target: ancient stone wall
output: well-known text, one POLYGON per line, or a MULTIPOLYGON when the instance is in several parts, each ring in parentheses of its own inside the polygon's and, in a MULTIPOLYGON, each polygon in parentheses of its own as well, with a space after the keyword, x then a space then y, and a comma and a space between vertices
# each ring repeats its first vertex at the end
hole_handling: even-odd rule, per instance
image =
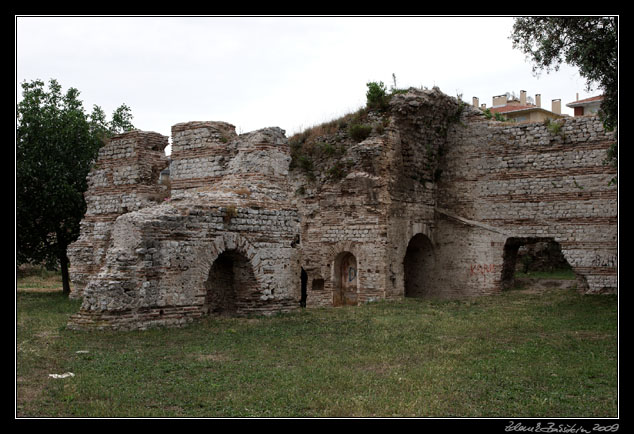
POLYGON ((168 138, 157 133, 137 131, 133 131, 115 136, 99 151, 97 163, 88 176, 88 189, 85 195, 87 209, 81 224, 80 235, 77 241, 69 246, 68 253, 71 264, 72 289, 71 297, 78 298, 82 296, 84 288, 91 276, 97 273, 103 264, 109 243, 114 222, 120 215, 156 204, 169 194, 166 187, 158 184, 159 172, 169 164, 163 150, 168 144, 168 138))
POLYGON ((302 266, 308 275, 307 306, 327 306, 343 304, 355 304, 385 298, 385 282, 386 270, 385 251, 387 239, 387 225, 385 199, 385 186, 380 179, 364 172, 353 172, 342 180, 322 187, 316 196, 303 197, 299 209, 301 217, 301 238, 302 266), (352 254, 356 260, 356 264, 351 264, 343 271, 346 266, 343 260, 345 252, 352 254), (353 289, 345 287, 354 281, 354 295, 343 296, 342 292, 349 292, 353 289))
POLYGON ((135 328, 184 324, 208 314, 248 315, 290 311, 301 307, 356 305, 377 300, 410 297, 466 297, 496 294, 505 289, 516 267, 517 250, 524 244, 547 242, 557 246, 578 277, 578 288, 593 293, 617 291, 617 189, 609 183, 616 171, 603 162, 612 139, 595 117, 563 119, 554 124, 507 124, 486 120, 481 111, 437 90, 413 90, 394 96, 387 111, 360 113, 354 120, 370 125, 367 136, 357 140, 344 124, 306 144, 309 149, 323 149, 314 162, 307 159, 291 164, 290 145, 281 128, 268 128, 240 135, 225 122, 192 122, 177 124, 172 128, 171 192, 164 202, 156 202, 162 191, 155 181, 164 161, 155 155, 162 145, 152 145, 153 132, 115 138, 102 153, 90 177, 89 210, 82 224, 82 236, 72 247, 74 290, 84 298, 80 312, 71 318, 71 328, 135 328), (127 166, 111 156, 132 154, 149 147, 153 152, 127 166))
POLYGON ((448 279, 447 262, 441 262, 442 250, 438 250, 438 243, 442 242, 437 233, 437 215, 435 211, 438 193, 437 182, 443 171, 440 161, 447 146, 449 128, 459 119, 464 107, 456 98, 450 98, 435 88, 427 91, 411 89, 408 93, 393 96, 390 109, 391 122, 387 132, 391 176, 389 185, 390 203, 388 215, 388 251, 387 259, 389 266, 388 292, 392 298, 402 297, 410 292, 428 296, 450 296, 442 279, 448 279), (413 273, 406 269, 406 264, 411 268, 423 268, 427 271, 424 276, 417 274, 425 283, 416 290, 413 284, 408 292, 406 276, 413 273), (425 251, 408 250, 411 243, 417 236, 425 238, 413 244, 425 244, 425 251))
POLYGON ((448 146, 442 162, 443 174, 439 180, 436 210, 440 217, 437 222, 445 244, 444 249, 463 255, 462 272, 455 274, 454 286, 472 287, 471 281, 476 278, 483 293, 499 292, 502 278, 504 248, 510 240, 553 240, 560 245, 564 256, 579 277, 579 284, 588 292, 615 292, 617 287, 617 186, 609 183, 616 173, 615 169, 605 163, 607 149, 614 139, 612 133, 606 132, 597 117, 564 118, 555 123, 507 124, 486 121, 477 112, 468 121, 455 124, 449 132, 448 146), (467 241, 459 234, 469 227, 482 235, 467 241))
POLYGON ((299 219, 287 199, 288 147, 282 130, 274 128, 237 136, 229 124, 209 122, 174 125, 171 175, 173 188, 171 197, 163 203, 120 215, 114 222, 111 237, 103 263, 98 272, 91 275, 83 292, 83 303, 80 312, 72 317, 69 326, 75 328, 143 328, 158 325, 177 325, 186 323, 215 310, 237 315, 278 312, 297 308, 299 297, 299 266, 297 242, 299 219), (215 293, 223 293, 226 301, 221 303, 215 293))

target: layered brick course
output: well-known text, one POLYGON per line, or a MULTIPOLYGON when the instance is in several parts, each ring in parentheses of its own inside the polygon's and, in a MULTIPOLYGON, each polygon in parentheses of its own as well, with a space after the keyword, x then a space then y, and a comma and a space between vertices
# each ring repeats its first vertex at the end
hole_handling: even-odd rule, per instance
MULTIPOLYGON (((182 325, 220 308, 212 289, 221 276, 234 276, 239 284, 237 301, 231 305, 231 314, 241 315, 289 310, 295 308, 299 293, 299 276, 291 265, 298 264, 296 238, 299 231, 297 211, 288 204, 287 193, 288 149, 281 129, 273 128, 238 136, 231 125, 219 122, 176 124, 173 130, 173 147, 171 171, 171 196, 160 205, 149 206, 121 215, 113 222, 106 255, 83 289, 83 303, 80 312, 71 319, 70 326, 76 328, 115 328, 122 329, 143 328, 159 325, 182 325), (232 265, 212 272, 213 264, 222 257, 232 265), (214 171, 221 172, 222 176, 208 176, 214 171)), ((86 231, 85 239, 92 234, 86 231)))
MULTIPOLYGON (((516 125, 509 125, 480 121, 458 124, 451 130, 448 150, 443 161, 448 167, 446 177, 439 182, 438 208, 446 208, 460 215, 496 228, 504 234, 499 240, 491 235, 491 240, 497 247, 511 238, 550 238, 560 244, 565 258, 579 277, 579 283, 588 293, 616 292, 617 284, 616 256, 617 252, 617 187, 609 182, 616 174, 616 170, 605 163, 607 149, 614 139, 612 134, 604 131, 597 117, 558 119, 559 129, 543 123, 516 125)), ((493 278, 488 283, 491 292, 496 292, 501 279, 499 273, 491 273, 493 278)), ((491 264, 498 269, 503 268, 502 255, 494 254, 491 264)), ((486 262, 474 255, 476 263, 486 262)))
POLYGON ((112 228, 116 219, 121 215, 153 205, 161 201, 166 193, 166 187, 158 184, 160 171, 169 163, 163 151, 168 144, 168 138, 157 133, 136 131, 116 135, 99 151, 97 163, 88 176, 88 190, 85 195, 87 210, 81 223, 80 238, 69 247, 68 255, 71 260, 70 274, 72 279, 73 289, 71 297, 80 298, 90 278, 98 273, 105 260, 106 252, 110 243, 112 228))
POLYGON ((406 296, 427 297, 460 297, 496 294, 503 290, 519 246, 527 242, 556 242, 578 277, 578 288, 590 293, 613 292, 617 290, 617 186, 609 184, 616 171, 603 163, 612 137, 594 116, 559 120, 560 126, 541 124, 504 124, 486 120, 480 111, 436 90, 413 90, 393 97, 388 113, 372 115, 384 125, 358 144, 339 132, 321 140, 342 145, 345 170, 340 177, 308 176, 300 170, 290 170, 290 147, 283 130, 271 127, 238 136, 233 126, 223 122, 192 122, 177 124, 172 129, 171 191, 157 184, 158 173, 166 164, 162 151, 168 139, 154 133, 135 132, 114 138, 103 150, 89 178, 88 207, 80 238, 70 250, 75 296, 83 297, 82 310, 71 318, 69 327, 130 329, 185 324, 208 314, 267 314, 307 307, 357 304, 406 296))

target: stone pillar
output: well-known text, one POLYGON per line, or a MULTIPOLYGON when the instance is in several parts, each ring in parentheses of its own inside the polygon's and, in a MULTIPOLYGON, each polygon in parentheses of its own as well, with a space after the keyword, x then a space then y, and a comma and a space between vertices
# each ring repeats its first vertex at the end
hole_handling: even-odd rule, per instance
POLYGON ((68 249, 68 256, 70 260, 71 298, 80 298, 90 276, 98 272, 104 260, 114 222, 119 216, 160 202, 169 195, 168 187, 158 184, 160 173, 169 163, 163 151, 168 144, 168 137, 156 133, 135 130, 114 136, 100 149, 97 161, 87 177, 88 189, 84 195, 87 207, 85 215, 81 222, 80 236, 68 249))

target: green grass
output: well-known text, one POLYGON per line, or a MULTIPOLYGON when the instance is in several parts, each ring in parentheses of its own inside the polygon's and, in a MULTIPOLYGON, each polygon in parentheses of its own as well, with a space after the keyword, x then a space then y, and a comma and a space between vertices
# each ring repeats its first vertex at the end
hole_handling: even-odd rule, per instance
POLYGON ((17 286, 18 290, 45 291, 52 291, 61 290, 62 286, 62 280, 60 272, 48 270, 44 267, 34 266, 23 266, 18 272, 17 286))
POLYGON ((68 300, 58 292, 17 291, 17 417, 414 417, 617 417, 617 300, 615 296, 583 296, 573 291, 559 290, 535 294, 509 290, 502 295, 461 301, 407 300, 396 302, 379 302, 357 307, 310 309, 278 316, 235 319, 210 318, 183 328, 125 332, 77 332, 64 328, 69 315, 77 311, 81 302, 68 300), (75 377, 54 380, 47 374, 73 372, 75 377))

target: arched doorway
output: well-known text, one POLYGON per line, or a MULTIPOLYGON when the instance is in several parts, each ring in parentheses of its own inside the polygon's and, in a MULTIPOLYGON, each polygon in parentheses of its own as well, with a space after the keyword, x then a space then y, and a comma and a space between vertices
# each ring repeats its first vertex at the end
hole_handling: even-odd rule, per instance
POLYGON ((357 259, 351 252, 343 252, 338 255, 335 261, 333 304, 334 306, 353 305, 357 304, 358 283, 357 274, 357 259))
POLYGON ((434 256, 433 247, 430 239, 422 233, 420 233, 411 238, 406 251, 403 263, 404 269, 404 295, 407 297, 424 297, 430 295, 433 289, 429 283, 433 272, 434 261, 434 256))
POLYGON ((250 262, 244 255, 235 250, 229 250, 220 254, 212 265, 205 287, 206 294, 203 309, 206 313, 222 315, 234 315, 243 313, 244 308, 248 306, 257 290, 257 282, 250 262))

